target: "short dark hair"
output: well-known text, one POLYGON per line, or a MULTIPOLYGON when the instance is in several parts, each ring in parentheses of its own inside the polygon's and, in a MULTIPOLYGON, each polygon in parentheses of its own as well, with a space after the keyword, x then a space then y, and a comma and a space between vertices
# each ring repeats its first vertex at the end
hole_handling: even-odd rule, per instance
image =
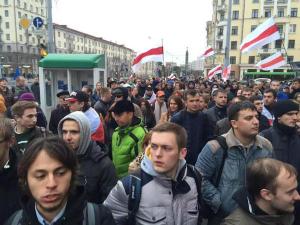
POLYGON ((266 89, 264 92, 264 94, 267 93, 272 93, 274 98, 277 98, 277 92, 275 90, 268 88, 270 89, 266 89))
POLYGON ((250 102, 254 103, 254 101, 259 101, 257 100, 262 101, 263 100, 261 96, 253 95, 255 96, 251 96, 249 100, 250 100, 250 102))
POLYGON ((193 89, 189 89, 185 91, 184 94, 184 100, 186 101, 187 100, 187 96, 189 95, 193 97, 196 97, 194 96, 199 95, 200 96, 199 92, 197 90, 193 89))
POLYGON ((260 197, 260 190, 265 188, 270 190, 272 193, 276 194, 277 184, 276 179, 283 168, 289 173, 289 177, 293 176, 297 176, 297 172, 295 168, 291 165, 275 159, 269 158, 262 158, 255 160, 250 164, 249 164, 246 171, 246 187, 250 195, 254 197, 260 197))
POLYGON ((64 166, 72 172, 71 187, 70 191, 74 190, 77 178, 78 170, 78 164, 75 152, 71 150, 65 141, 57 136, 52 136, 50 137, 34 139, 28 146, 19 164, 18 169, 19 183, 22 189, 26 194, 30 194, 30 190, 28 188, 27 183, 27 179, 28 171, 30 167, 34 162, 41 151, 45 151, 50 157, 55 159, 62 163, 64 166))
POLYGON ((24 113, 24 112, 26 109, 37 108, 37 104, 35 102, 31 101, 18 101, 12 106, 11 111, 13 116, 15 116, 22 117, 24 113))
POLYGON ((89 85, 85 85, 81 88, 86 88, 88 93, 92 93, 93 91, 92 87, 89 85))
POLYGON ((218 88, 218 89, 214 91, 214 96, 216 96, 220 93, 224 94, 228 94, 228 91, 224 89, 220 88, 218 88))
POLYGON ((113 107, 112 106, 111 112, 113 112, 118 115, 122 114, 124 112, 134 112, 134 107, 133 103, 127 100, 122 100, 117 102, 116 103, 113 107))
POLYGON ((238 120, 239 114, 240 111, 245 110, 249 110, 256 111, 256 106, 255 108, 254 104, 249 101, 242 101, 244 102, 239 102, 231 105, 229 109, 228 110, 228 119, 229 121, 234 120, 238 120))
POLYGON ((169 132, 175 134, 177 143, 179 149, 185 148, 187 144, 187 134, 185 129, 181 126, 174 123, 168 122, 164 122, 166 123, 159 124, 152 129, 151 131, 152 135, 154 132, 162 133, 163 132, 169 132))

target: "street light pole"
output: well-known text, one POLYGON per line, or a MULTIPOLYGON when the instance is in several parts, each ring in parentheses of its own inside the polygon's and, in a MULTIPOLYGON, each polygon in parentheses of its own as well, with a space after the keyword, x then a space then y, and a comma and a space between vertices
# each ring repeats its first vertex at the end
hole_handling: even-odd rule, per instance
POLYGON ((227 14, 228 14, 227 18, 227 22, 226 39, 225 52, 224 63, 224 67, 227 67, 229 64, 229 54, 230 40, 231 24, 232 5, 232 0, 228 0, 228 10, 227 14))
POLYGON ((54 37, 53 33, 53 29, 52 14, 52 0, 47 0, 47 12, 48 16, 47 21, 48 27, 47 25, 48 37, 48 51, 49 53, 53 53, 54 51, 54 42, 53 37, 54 37))

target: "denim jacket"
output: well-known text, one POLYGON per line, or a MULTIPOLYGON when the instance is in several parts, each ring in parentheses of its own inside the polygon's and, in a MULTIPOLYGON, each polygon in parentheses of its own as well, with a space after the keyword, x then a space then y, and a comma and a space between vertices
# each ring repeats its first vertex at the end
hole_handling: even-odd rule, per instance
POLYGON ((224 134, 228 148, 228 155, 225 161, 219 184, 216 188, 215 181, 222 162, 222 158, 224 151, 215 139, 206 144, 197 159, 196 166, 200 171, 203 177, 202 184, 202 195, 204 200, 216 214, 216 217, 223 218, 230 214, 237 206, 232 197, 238 189, 245 185, 245 176, 247 164, 259 158, 268 157, 273 157, 273 151, 272 144, 266 139, 258 135, 256 137, 253 145, 247 148, 241 144, 234 134, 232 128, 228 133, 224 134))

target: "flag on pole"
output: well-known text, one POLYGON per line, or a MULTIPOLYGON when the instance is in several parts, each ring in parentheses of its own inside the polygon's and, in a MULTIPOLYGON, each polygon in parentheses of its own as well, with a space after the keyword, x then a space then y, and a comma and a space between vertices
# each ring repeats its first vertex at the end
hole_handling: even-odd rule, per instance
POLYGON ((162 47, 153 48, 149 50, 138 55, 137 56, 133 61, 132 66, 132 70, 135 72, 137 72, 141 66, 141 64, 153 61, 154 62, 163 62, 163 47, 161 46, 162 47))
POLYGON ((230 64, 226 67, 225 67, 222 73, 222 79, 225 81, 229 79, 231 71, 231 64, 230 64))
POLYGON ((172 73, 169 77, 168 75, 168 79, 172 80, 176 79, 176 77, 174 73, 172 73))
POLYGON ((201 58, 206 58, 215 54, 215 53, 212 47, 207 47, 207 48, 201 56, 201 58))
POLYGON ((208 79, 211 79, 214 75, 219 74, 223 73, 222 72, 222 67, 223 66, 219 65, 215 67, 209 71, 207 75, 208 79))
POLYGON ((282 52, 278 52, 261 61, 256 64, 256 67, 263 70, 271 70, 276 69, 286 64, 286 62, 284 58, 281 53, 282 52))
POLYGON ((243 53, 248 52, 261 47, 274 41, 280 39, 280 34, 277 25, 276 25, 273 17, 271 17, 263 23, 258 26, 254 31, 247 35, 245 39, 243 41, 240 47, 241 52, 243 53))

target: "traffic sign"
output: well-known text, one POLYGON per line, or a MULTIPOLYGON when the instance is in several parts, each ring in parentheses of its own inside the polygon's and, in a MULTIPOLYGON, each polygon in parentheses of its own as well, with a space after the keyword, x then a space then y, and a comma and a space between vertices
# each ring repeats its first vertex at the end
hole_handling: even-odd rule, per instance
POLYGON ((22 28, 24 29, 28 29, 30 25, 30 20, 27 18, 23 18, 19 20, 21 21, 19 22, 22 28))
POLYGON ((44 22, 43 24, 43 19, 39 17, 35 17, 33 20, 33 25, 38 29, 43 26, 44 22))

